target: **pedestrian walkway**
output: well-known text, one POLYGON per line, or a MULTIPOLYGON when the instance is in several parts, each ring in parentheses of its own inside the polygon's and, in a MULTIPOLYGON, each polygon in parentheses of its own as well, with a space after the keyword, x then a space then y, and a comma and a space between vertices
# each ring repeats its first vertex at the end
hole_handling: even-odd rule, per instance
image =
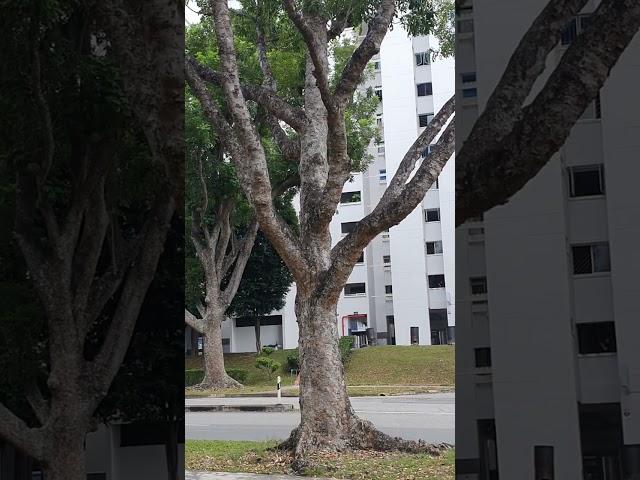
POLYGON ((305 477, 285 475, 266 475, 246 473, 209 472, 196 472, 186 471, 185 480, 331 480, 327 478, 313 477, 305 477))

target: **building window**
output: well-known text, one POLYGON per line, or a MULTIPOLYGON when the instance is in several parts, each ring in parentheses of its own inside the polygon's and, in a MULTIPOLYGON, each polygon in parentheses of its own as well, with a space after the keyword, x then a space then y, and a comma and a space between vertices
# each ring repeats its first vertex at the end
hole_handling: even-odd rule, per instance
POLYGON ((364 263, 364 251, 362 251, 356 262, 358 264, 364 263))
POLYGON ((430 122, 433 118, 435 116, 431 113, 429 114, 421 114, 418 116, 419 124, 420 127, 426 127, 430 122))
POLYGON ((386 175, 386 169, 380 169, 379 172, 379 182, 382 183, 386 183, 387 178, 386 175))
POLYGON ((613 353, 617 351, 616 342, 615 327, 614 322, 599 322, 597 323, 591 323, 577 324, 578 344, 580 354, 590 354, 613 353))
POLYGON ((571 197, 578 197, 600 195, 605 194, 604 173, 604 167, 601 163, 596 165, 576 166, 568 167, 569 188, 571 197))
POLYGON ((345 223, 341 223, 341 232, 344 234, 352 233, 355 229, 358 223, 359 222, 343 222, 345 223))
POLYGON ((377 86, 379 87, 375 87, 374 90, 375 95, 379 98, 379 99, 381 103, 383 99, 382 88, 383 87, 377 86))
POLYGON ((440 209, 426 209, 425 212, 425 221, 428 222, 436 222, 440 221, 440 209))
POLYGON ((434 275, 428 275, 428 282, 429 288, 444 288, 445 286, 445 278, 444 274, 438 274, 434 275))
POLYGON ((389 255, 383 255, 383 263, 386 264, 390 264, 391 262, 391 256, 389 255))
POLYGON ((419 327, 410 327, 410 339, 411 345, 418 345, 419 343, 419 327))
POLYGON ((434 145, 429 144, 422 152, 421 155, 422 158, 426 158, 431 152, 434 145))
POLYGON ((568 45, 572 43, 577 37, 581 33, 587 28, 590 21, 591 20, 590 15, 580 15, 570 21, 562 34, 561 39, 561 45, 568 45))
POLYGON ((479 295, 487 293, 487 281, 486 277, 470 277, 471 295, 479 295))
POLYGON ((392 285, 385 285, 385 294, 389 295, 392 294, 392 285))
POLYGON ((466 73, 462 73, 461 75, 461 79, 462 83, 471 83, 476 82, 476 72, 470 72, 466 73))
POLYGON ((361 202, 361 192, 359 191, 355 191, 351 192, 344 192, 341 194, 341 198, 340 203, 342 204, 355 203, 361 202))
POLYGON ((554 450, 553 446, 534 446, 534 462, 535 474, 534 476, 535 480, 551 480, 555 477, 554 470, 554 450))
POLYGON ((491 349, 488 347, 483 347, 479 348, 475 348, 475 364, 477 368, 490 367, 491 365, 491 349))
POLYGON ((366 294, 366 288, 365 283, 353 283, 349 284, 346 284, 344 288, 344 295, 346 296, 350 296, 361 295, 366 294))
POLYGON ((466 88, 462 89, 462 97, 465 98, 473 98, 477 97, 477 88, 473 87, 475 88, 466 88))
POLYGON ((428 255, 437 254, 442 254, 443 252, 442 245, 442 241, 435 241, 431 242, 426 242, 426 247, 427 253, 428 255))
POLYGON ((420 96, 429 96, 433 94, 432 91, 432 83, 428 82, 430 83, 423 83, 417 84, 417 95, 420 96))
POLYGON ((473 19, 463 19, 457 21, 457 29, 456 34, 472 33, 474 32, 474 28, 473 19))
POLYGON ((416 65, 419 66, 429 65, 430 63, 430 52, 426 51, 428 52, 420 52, 415 54, 416 65))
POLYGON ((381 65, 380 61, 376 61, 375 63, 374 61, 374 68, 376 71, 380 71, 381 69, 381 65))
POLYGON ((610 271, 610 262, 609 247, 607 243, 599 243, 601 244, 581 245, 576 245, 572 246, 573 267, 573 273, 577 275, 597 273, 610 271))
POLYGON ((379 155, 383 156, 385 152, 385 145, 383 144, 377 146, 377 151, 378 155, 379 155))

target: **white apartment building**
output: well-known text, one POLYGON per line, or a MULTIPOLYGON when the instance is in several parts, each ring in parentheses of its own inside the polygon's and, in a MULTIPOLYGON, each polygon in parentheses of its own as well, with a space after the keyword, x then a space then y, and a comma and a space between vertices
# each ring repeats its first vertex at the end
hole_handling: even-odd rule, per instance
MULTIPOLYGON (((454 168, 452 159, 442 172, 437 184, 428 191, 423 201, 403 222, 374 239, 352 271, 339 301, 336 318, 340 335, 355 335, 359 346, 372 344, 423 345, 450 343, 454 341, 454 184, 454 168)), ((454 60, 441 58, 432 54, 438 47, 435 39, 424 37, 412 38, 398 23, 385 37, 379 54, 371 60, 376 73, 361 88, 373 88, 381 100, 377 115, 383 141, 369 146, 372 162, 363 173, 354 173, 353 179, 344 186, 342 198, 330 227, 333 243, 337 243, 362 218, 376 206, 404 155, 433 116, 454 93, 454 60)), ((298 341, 298 329, 294 310, 295 288, 294 284, 287 297, 286 307, 262 321, 261 340, 263 345, 276 345, 281 348, 296 348, 298 341)), ((254 322, 243 319, 229 319, 223 323, 224 349, 229 352, 255 352, 254 322)))
MULTIPOLYGON (((456 231, 457 252, 456 473, 457 479, 580 479, 603 480, 640 478, 640 307, 638 300, 640 212, 637 199, 633 199, 640 170, 640 96, 636 93, 640 75, 640 38, 636 38, 613 69, 599 96, 573 129, 567 142, 542 171, 505 205, 490 210, 479 221, 467 223, 456 231)), ((456 62, 457 139, 464 139, 486 103, 519 40, 549 0, 469 2, 459 11, 456 62)), ((580 16, 571 23, 547 62, 551 69, 584 26, 598 3, 590 0, 580 16)))

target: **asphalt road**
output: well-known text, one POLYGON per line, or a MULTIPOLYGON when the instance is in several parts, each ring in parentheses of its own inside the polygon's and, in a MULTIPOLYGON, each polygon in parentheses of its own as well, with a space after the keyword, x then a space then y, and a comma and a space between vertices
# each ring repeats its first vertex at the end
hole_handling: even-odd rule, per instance
MULTIPOLYGON (((379 429, 388 434, 414 440, 422 439, 428 442, 445 442, 453 444, 455 440, 454 429, 455 394, 451 393, 378 397, 355 397, 351 399, 355 411, 362 418, 372 421, 379 429)), ((285 439, 293 428, 298 424, 300 417, 299 409, 289 412, 276 413, 258 412, 186 412, 186 435, 188 439, 249 440, 285 439)), ((276 403, 277 399, 242 399, 242 403, 276 403)), ((231 403, 230 399, 198 399, 191 403, 214 403, 218 400, 225 403, 231 403)), ((296 402, 297 398, 288 401, 296 402)))

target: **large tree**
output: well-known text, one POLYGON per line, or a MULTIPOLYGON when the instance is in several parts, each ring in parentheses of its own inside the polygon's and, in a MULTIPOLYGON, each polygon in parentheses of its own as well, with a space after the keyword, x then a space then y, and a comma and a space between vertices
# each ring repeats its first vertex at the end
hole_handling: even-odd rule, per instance
POLYGON ((338 334, 335 313, 339 295, 361 252, 376 235, 401 221, 419 204, 453 151, 454 123, 452 117, 455 103, 450 99, 406 154, 379 204, 357 224, 355 230, 332 247, 329 225, 338 205, 343 187, 354 168, 349 146, 346 114, 371 58, 376 53, 397 11, 395 0, 330 4, 306 1, 300 8, 291 0, 282 2, 289 26, 293 25, 305 44, 304 86, 299 103, 291 102, 281 93, 269 67, 268 41, 258 35, 257 44, 261 53, 262 83, 252 83, 241 73, 230 12, 226 0, 212 0, 201 5, 212 16, 219 57, 218 71, 189 56, 186 63, 187 77, 226 153, 233 161, 246 196, 254 209, 260 227, 292 273, 297 284, 296 311, 300 334, 301 393, 301 422, 285 444, 295 450, 296 468, 304 466, 312 453, 319 450, 342 450, 352 448, 420 448, 417 444, 392 439, 355 415, 348 398, 338 346, 338 334), (272 201, 273 183, 268 171, 265 149, 252 114, 257 105, 274 117, 273 136, 282 152, 289 152, 297 164, 300 182, 299 232, 292 230, 280 216, 272 201), (359 25, 362 20, 367 22, 364 36, 332 82, 329 44, 349 25, 359 25), (427 161, 421 161, 423 150, 435 141, 427 161), (210 94, 209 84, 221 89, 222 99, 210 94))
POLYGON ((2 158, 13 181, 8 188, 16 207, 12 228, 25 269, 24 273, 33 287, 46 328, 44 379, 34 377, 21 393, 31 409, 26 416, 0 403, 0 439, 14 445, 43 466, 47 480, 85 480, 85 434, 96 426, 96 409, 105 396, 124 358, 144 297, 154 275, 176 207, 181 203, 184 176, 182 132, 183 90, 183 3, 150 0, 135 5, 115 0, 102 2, 57 0, 13 2, 3 10, 4 37, 2 70, 3 90, 2 158))
MULTIPOLYGON (((193 299, 185 313, 186 322, 193 328, 204 333, 205 378, 198 388, 225 388, 239 385, 225 373, 221 341, 221 325, 226 315, 254 316, 256 324, 256 344, 259 351, 259 317, 279 307, 291 281, 278 255, 262 237, 248 275, 243 276, 256 238, 257 226, 255 215, 242 190, 235 165, 227 161, 222 133, 211 126, 207 119, 210 106, 206 103, 200 103, 187 93, 187 213, 194 253, 187 261, 188 297, 193 299), (258 299, 249 298, 260 288, 258 299), (261 282, 268 285, 267 291, 261 286, 261 282)), ((301 93, 304 88, 304 44, 293 27, 282 23, 283 15, 274 1, 269 4, 252 4, 248 2, 245 9, 233 18, 238 31, 238 44, 242 51, 241 70, 253 81, 275 88, 277 75, 281 91, 293 103, 302 102, 301 93), (274 39, 270 51, 266 50, 266 38, 274 39)), ((291 199, 299 184, 298 165, 299 147, 292 141, 282 150, 287 135, 272 113, 261 107, 250 112, 264 149, 267 166, 273 186, 270 193, 279 216, 295 231, 297 222, 291 206, 291 199)), ((374 114, 378 100, 373 94, 361 96, 349 106, 348 136, 354 171, 363 168, 366 163, 366 146, 376 133, 374 114)), ((202 22, 189 28, 186 45, 190 54, 209 64, 219 64, 216 40, 212 38, 213 22, 206 17, 202 22)), ((337 62, 344 63, 353 49, 352 43, 346 41, 334 44, 337 62)), ((215 100, 221 98, 221 92, 210 85, 205 95, 215 100)), ((190 93, 203 86, 192 83, 190 78, 190 93)))

